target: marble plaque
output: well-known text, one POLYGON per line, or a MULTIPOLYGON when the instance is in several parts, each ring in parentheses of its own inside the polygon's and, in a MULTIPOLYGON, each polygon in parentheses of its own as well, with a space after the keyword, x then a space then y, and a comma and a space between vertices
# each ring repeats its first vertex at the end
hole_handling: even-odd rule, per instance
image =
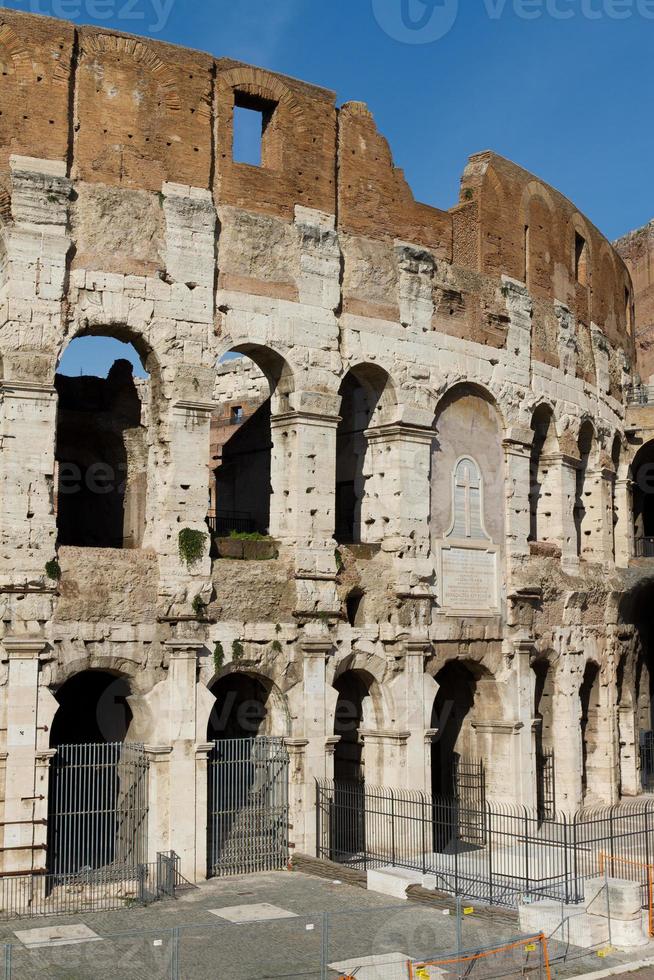
POLYGON ((462 546, 449 546, 442 549, 441 605, 447 609, 485 613, 498 611, 497 553, 493 550, 479 549, 462 546))

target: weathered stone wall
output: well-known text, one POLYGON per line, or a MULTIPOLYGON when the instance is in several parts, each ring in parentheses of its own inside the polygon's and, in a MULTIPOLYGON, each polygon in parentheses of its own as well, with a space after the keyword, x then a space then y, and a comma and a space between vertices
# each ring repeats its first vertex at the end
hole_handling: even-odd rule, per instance
POLYGON ((293 838, 305 850, 313 847, 313 778, 331 775, 339 751, 335 712, 348 675, 366 690, 357 738, 368 781, 430 788, 437 696, 454 661, 463 669, 471 701, 458 748, 485 760, 490 795, 534 805, 537 798, 536 660, 547 660, 553 673, 553 724, 565 744, 557 768, 557 801, 567 808, 638 792, 636 707, 646 650, 638 635, 640 612, 625 611, 619 597, 650 576, 646 569, 626 572, 634 551, 628 467, 638 442, 627 431, 623 388, 631 379, 635 348, 626 324, 633 291, 627 268, 609 244, 567 200, 530 174, 488 152, 470 159, 457 205, 447 212, 416 203, 365 105, 335 107, 333 93, 258 69, 152 42, 4 11, 0 17, 0 109, 0 354, 2 358, 0 558, 1 724, 6 771, 5 870, 29 870, 44 858, 30 846, 48 804, 24 805, 47 778, 49 733, 64 683, 86 670, 109 671, 127 679, 134 718, 129 737, 146 739, 152 760, 151 852, 174 846, 189 877, 206 873, 206 755, 211 713, 224 684, 257 679, 267 700, 266 733, 286 736, 292 756, 293 838), (151 379, 140 391, 144 435, 138 454, 146 480, 142 537, 136 550, 58 548, 54 492, 57 419, 56 364, 74 336, 110 335, 134 344, 151 379), (217 424, 235 404, 256 406, 270 396, 269 529, 277 558, 249 561, 214 557, 206 521, 217 424), (232 160, 233 105, 263 110, 262 167, 232 160), (337 460, 350 444, 358 455, 341 466, 356 495, 357 541, 335 540, 337 460), (552 415, 553 435, 534 453, 535 413, 545 406, 552 415), (189 563, 180 552, 181 532, 202 534, 202 556, 189 563), (591 710, 581 697, 588 663, 602 671, 591 710), (530 536, 536 496, 548 512, 545 542, 530 536), (229 350, 246 354, 257 369, 219 364, 229 350), (366 394, 347 402, 349 378, 366 394), (580 732, 593 750, 584 763, 580 732), (533 489, 546 471, 546 493, 533 489), (619 666, 630 668, 618 691, 619 666))
POLYGON ((635 307, 634 331, 636 344, 639 374, 643 383, 648 383, 654 372, 654 276, 653 267, 654 245, 654 222, 649 224, 623 237, 616 242, 615 246, 628 268, 633 282, 635 307))

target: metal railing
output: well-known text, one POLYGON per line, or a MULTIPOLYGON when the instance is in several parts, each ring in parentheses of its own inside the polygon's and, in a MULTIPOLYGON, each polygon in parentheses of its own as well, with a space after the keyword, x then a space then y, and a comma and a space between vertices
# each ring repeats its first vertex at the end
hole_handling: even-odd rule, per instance
POLYGON ((650 558, 654 557, 654 537, 643 537, 635 539, 635 556, 638 558, 650 558))
POLYGON ((625 396, 627 404, 649 405, 654 403, 654 386, 641 384, 639 385, 629 385, 625 387, 625 396))
POLYGON ((206 519, 210 531, 217 537, 228 536, 232 531, 240 533, 253 533, 256 529, 256 522, 249 513, 236 511, 218 511, 216 514, 208 515, 206 519))
POLYGON ((165 896, 175 898, 178 889, 185 883, 179 871, 179 857, 173 852, 160 852, 155 862, 93 869, 85 868, 74 874, 35 874, 0 876, 0 921, 18 918, 116 910, 135 905, 147 905, 165 896))
POLYGON ((602 853, 647 863, 654 854, 654 800, 641 800, 613 806, 582 810, 573 815, 559 814, 545 821, 537 810, 514 804, 487 803, 482 807, 469 807, 462 800, 433 797, 424 792, 317 780, 317 856, 363 869, 387 866, 402 867, 429 875, 432 886, 454 894, 464 893, 481 901, 514 907, 525 894, 577 902, 583 899, 585 879, 598 875, 599 857, 602 853))
POLYGON ((654 792, 654 731, 641 731, 639 738, 639 750, 640 762, 641 784, 643 791, 649 793, 654 792))

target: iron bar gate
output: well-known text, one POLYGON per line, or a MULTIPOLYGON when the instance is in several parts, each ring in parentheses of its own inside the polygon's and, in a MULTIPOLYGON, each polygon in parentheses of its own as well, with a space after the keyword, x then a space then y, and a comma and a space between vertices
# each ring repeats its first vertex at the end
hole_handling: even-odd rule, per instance
POLYGON ((146 861, 148 801, 148 761, 143 745, 124 743, 60 745, 50 764, 50 781, 48 823, 47 868, 53 881, 85 870, 132 868, 146 861))
POLYGON ((216 741, 208 761, 208 876, 219 876, 280 869, 286 866, 288 859, 288 788, 289 756, 282 738, 259 737, 248 739, 229 738, 216 741))
POLYGON ((640 766, 642 789, 648 793, 654 792, 654 731, 641 731, 639 742, 640 766))

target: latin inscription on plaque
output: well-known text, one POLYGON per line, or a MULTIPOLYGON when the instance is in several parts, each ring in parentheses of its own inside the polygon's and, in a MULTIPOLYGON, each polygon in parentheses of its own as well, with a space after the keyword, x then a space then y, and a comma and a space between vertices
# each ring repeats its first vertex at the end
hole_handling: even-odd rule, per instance
POLYGON ((494 611, 498 605, 497 568, 497 554, 492 551, 462 547, 452 546, 442 548, 442 596, 441 603, 443 607, 456 610, 485 611, 494 611))

